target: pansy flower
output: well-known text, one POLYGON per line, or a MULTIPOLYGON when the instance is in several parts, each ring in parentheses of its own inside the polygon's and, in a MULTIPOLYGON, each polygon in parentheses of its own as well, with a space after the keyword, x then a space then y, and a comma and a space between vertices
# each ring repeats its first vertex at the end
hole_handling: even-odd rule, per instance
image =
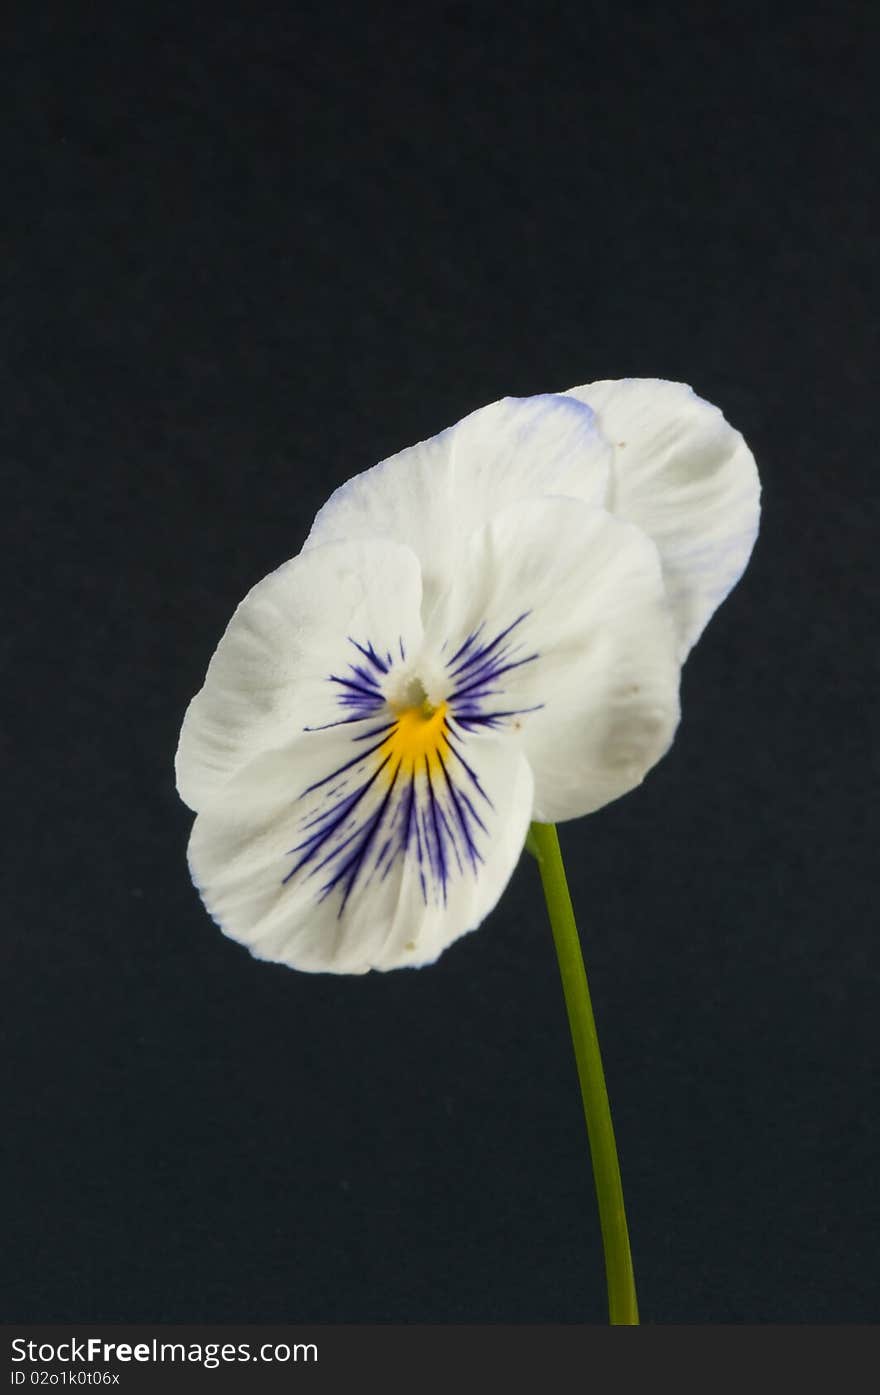
POLYGON ((349 973, 426 964, 483 921, 503 892, 522 851, 530 821, 555 822, 590 813, 635 787, 669 747, 677 725, 680 666, 708 619, 743 572, 757 533, 760 488, 751 452, 718 411, 680 383, 625 380, 492 404, 343 484, 320 511, 302 551, 255 586, 237 608, 185 716, 176 761, 178 790, 197 815, 189 846, 190 872, 207 909, 224 931, 258 956, 304 970, 349 973))

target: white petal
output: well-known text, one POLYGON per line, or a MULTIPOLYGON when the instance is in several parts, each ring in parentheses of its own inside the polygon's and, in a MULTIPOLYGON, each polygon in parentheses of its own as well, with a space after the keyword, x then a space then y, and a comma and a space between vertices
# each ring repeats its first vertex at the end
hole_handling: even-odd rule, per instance
POLYGON ((436 597, 454 577, 462 539, 501 508, 519 498, 548 494, 566 494, 596 503, 603 502, 608 488, 610 448, 595 428, 592 411, 562 394, 505 399, 481 408, 437 436, 399 453, 342 485, 318 514, 305 547, 332 540, 368 537, 390 537, 413 548, 422 563, 426 615, 436 597))
POLYGON ((371 643, 378 658, 418 649, 421 639, 421 583, 417 558, 408 548, 385 540, 330 544, 292 559, 259 582, 238 606, 209 664, 204 685, 190 703, 184 719, 175 763, 178 790, 184 802, 197 811, 230 777, 262 752, 286 743, 308 725, 344 719, 358 708, 361 684, 357 668, 376 669, 355 645, 371 643), (335 688, 327 684, 335 665, 340 665, 335 688), (344 711, 346 694, 350 711, 344 711))
POLYGON ((639 525, 657 544, 678 632, 680 657, 684 659, 713 613, 739 579, 747 563, 758 531, 760 487, 754 459, 740 434, 727 423, 721 412, 683 384, 647 378, 597 382, 572 389, 568 394, 594 408, 601 431, 615 449, 608 507, 615 515, 639 525))
POLYGON ((446 694, 452 719, 464 731, 515 727, 523 732, 524 748, 535 778, 535 819, 550 822, 591 812, 635 787, 669 747, 678 721, 678 669, 674 635, 656 549, 642 531, 576 499, 535 499, 512 504, 472 536, 457 578, 426 631, 426 641, 448 653, 446 694))
POLYGON ((255 956, 312 972, 355 973, 430 963, 454 940, 477 927, 498 900, 520 855, 531 815, 533 779, 516 740, 495 733, 474 735, 465 744, 446 742, 444 771, 394 771, 386 755, 356 725, 302 735, 283 750, 261 755, 234 776, 196 818, 189 847, 190 872, 208 910, 227 935, 249 946, 255 956))

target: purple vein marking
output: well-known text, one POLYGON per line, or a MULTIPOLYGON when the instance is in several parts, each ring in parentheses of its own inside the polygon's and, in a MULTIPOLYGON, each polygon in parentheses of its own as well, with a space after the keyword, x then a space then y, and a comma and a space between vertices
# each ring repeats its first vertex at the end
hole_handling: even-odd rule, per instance
POLYGON ((494 804, 468 747, 471 734, 496 731, 520 715, 537 710, 542 704, 517 707, 508 686, 508 676, 539 659, 521 641, 517 631, 529 612, 525 612, 499 631, 487 633, 484 621, 468 634, 445 664, 449 682, 448 711, 433 755, 424 754, 414 766, 392 756, 398 720, 386 703, 383 690, 386 677, 407 656, 402 636, 396 644, 401 658, 380 651, 370 642, 348 637, 356 653, 345 669, 327 676, 342 714, 334 721, 305 729, 311 733, 341 728, 338 739, 352 742, 352 756, 301 792, 300 842, 288 854, 296 860, 283 882, 299 874, 315 882, 319 902, 338 891, 340 917, 355 894, 387 880, 394 870, 401 878, 408 861, 416 874, 423 904, 447 905, 451 882, 469 873, 476 876, 485 861, 494 804))

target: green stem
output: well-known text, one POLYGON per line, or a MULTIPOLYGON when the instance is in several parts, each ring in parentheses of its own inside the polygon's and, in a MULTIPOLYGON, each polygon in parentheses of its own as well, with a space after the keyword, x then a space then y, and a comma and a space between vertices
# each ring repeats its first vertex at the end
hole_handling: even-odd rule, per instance
POLYGON ((615 1325, 638 1325, 639 1318, 618 1158, 598 1039, 580 943, 555 825, 532 823, 529 836, 529 849, 537 858, 557 953, 582 1096, 593 1168, 606 1267, 610 1324, 615 1325))

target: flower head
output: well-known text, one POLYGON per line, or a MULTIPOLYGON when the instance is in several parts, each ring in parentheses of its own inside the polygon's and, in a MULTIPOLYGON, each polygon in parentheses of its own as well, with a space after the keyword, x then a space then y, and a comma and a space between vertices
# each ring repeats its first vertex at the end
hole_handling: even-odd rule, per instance
POLYGON ((679 384, 633 380, 494 404, 342 485, 320 512, 302 552, 256 585, 238 607, 210 663, 204 686, 186 710, 176 764, 180 795, 197 813, 189 848, 190 871, 207 907, 223 930, 259 956, 306 970, 351 973, 428 963, 489 914, 517 863, 531 819, 549 823, 591 812, 635 787, 670 745, 678 721, 679 664, 746 564, 758 527, 758 479, 750 452, 717 410, 679 384))

